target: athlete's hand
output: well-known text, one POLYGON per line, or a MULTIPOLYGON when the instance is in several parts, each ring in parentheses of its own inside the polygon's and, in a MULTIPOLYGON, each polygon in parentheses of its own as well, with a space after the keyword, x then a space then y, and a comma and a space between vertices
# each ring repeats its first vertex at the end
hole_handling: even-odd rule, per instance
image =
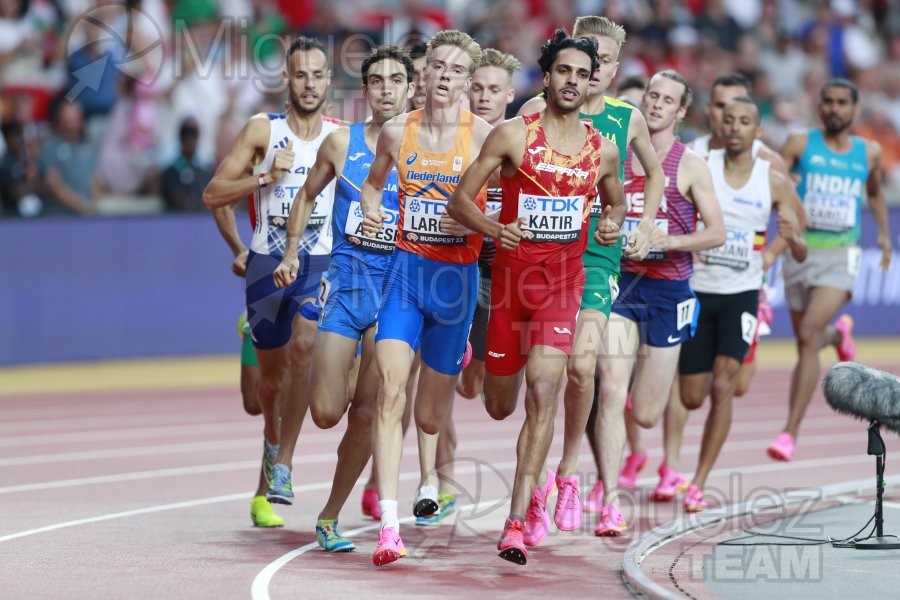
POLYGON ((777 218, 777 226, 779 231, 779 235, 789 242, 796 239, 802 235, 796 216, 793 212, 783 211, 778 211, 777 218))
POLYGON ((635 230, 625 244, 623 253, 626 258, 639 261, 644 259, 649 251, 650 245, 650 232, 645 231, 645 224, 641 223, 635 230))
POLYGON ((620 226, 608 217, 611 211, 611 206, 607 205, 604 209, 598 222, 594 235, 595 241, 602 246, 613 246, 620 236, 620 226))
POLYGON ((366 237, 374 237, 378 232, 382 230, 384 221, 386 217, 385 213, 380 211, 376 212, 369 212, 365 214, 363 222, 363 232, 366 237))
POLYGON ((762 267, 763 271, 767 271, 775 261, 776 257, 767 247, 761 254, 762 260, 762 267))
POLYGON ((664 251, 668 250, 670 246, 670 237, 658 227, 654 226, 651 232, 650 239, 650 245, 655 248, 664 251))
POLYGON ((455 236, 466 236, 474 233, 475 232, 463 226, 453 219, 446 212, 441 215, 439 227, 442 233, 455 236))
POLYGON ((244 277, 246 273, 246 266, 249 250, 245 249, 237 255, 235 257, 231 267, 232 272, 239 277, 244 277))
POLYGON ((892 257, 892 247, 889 235, 878 235, 877 241, 882 250, 881 270, 886 273, 889 269, 892 257))
POLYGON ((270 176, 272 182, 279 180, 285 174, 293 169, 295 157, 293 150, 293 142, 289 141, 286 147, 276 151, 271 169, 270 176))
POLYGON ((514 250, 517 246, 522 237, 522 232, 519 226, 526 220, 523 218, 516 219, 516 221, 502 225, 497 238, 496 239, 497 243, 506 250, 514 250))
POLYGON ((294 256, 284 256, 281 262, 276 269, 273 276, 276 287, 281 288, 285 288, 289 286, 296 280, 300 266, 298 257, 294 256))

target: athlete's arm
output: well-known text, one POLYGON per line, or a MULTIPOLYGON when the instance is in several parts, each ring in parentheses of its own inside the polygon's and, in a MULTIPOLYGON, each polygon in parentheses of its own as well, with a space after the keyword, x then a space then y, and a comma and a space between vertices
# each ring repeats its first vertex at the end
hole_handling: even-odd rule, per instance
POLYGON ((881 268, 883 272, 888 272, 892 256, 892 250, 886 204, 881 183, 882 178, 881 157, 881 147, 877 142, 866 140, 866 150, 869 167, 869 173, 866 186, 870 209, 876 221, 878 231, 877 242, 882 250, 881 268))
POLYGON ((778 238, 767 248, 767 252, 773 257, 780 253, 786 247, 790 248, 791 254, 795 261, 801 262, 805 260, 807 255, 807 246, 803 234, 806 222, 801 203, 792 182, 780 172, 770 169, 769 174, 770 189, 773 205, 777 211, 778 238))
POLYGON ((487 217, 475 204, 474 200, 493 172, 506 163, 512 163, 516 169, 525 150, 524 122, 520 117, 504 122, 494 128, 486 138, 477 157, 464 173, 447 205, 447 214, 461 225, 499 240, 504 248, 511 249, 516 246, 521 236, 517 223, 501 225, 487 217))
POLYGON ((542 111, 546 108, 546 100, 541 96, 535 96, 524 103, 519 109, 516 116, 521 116, 536 113, 542 111))
POLYGON ((796 167, 807 145, 808 133, 804 131, 790 134, 782 147, 780 152, 785 164, 789 175, 796 167))
POLYGON ((710 172, 706 162, 697 153, 690 149, 686 149, 678 167, 678 183, 680 189, 683 181, 687 193, 681 192, 692 200, 705 227, 689 234, 665 236, 659 229, 654 229, 653 245, 663 250, 699 251, 722 246, 726 240, 726 232, 721 208, 715 193, 710 172))
POLYGON ((790 178, 790 172, 784 158, 776 151, 764 143, 759 152, 758 157, 769 162, 772 168, 786 177, 790 178))
POLYGON ((644 207, 641 222, 631 237, 623 252, 626 257, 633 260, 642 260, 649 250, 649 242, 654 226, 656 216, 661 203, 664 186, 664 176, 656 152, 651 143, 648 127, 642 114, 637 110, 633 110, 629 125, 629 144, 634 151, 635 156, 641 164, 646 175, 646 180, 644 192, 644 207))
POLYGON ((297 276, 299 269, 298 248, 302 233, 307 226, 314 207, 316 198, 336 176, 339 163, 342 163, 349 144, 349 129, 342 127, 328 134, 320 147, 313 165, 307 175, 305 182, 294 198, 286 227, 286 237, 282 260, 274 272, 274 280, 277 287, 286 287, 293 283, 297 276))
POLYGON ((242 278, 245 274, 248 249, 243 243, 239 234, 236 223, 233 205, 229 205, 212 209, 213 217, 220 234, 233 253, 234 259, 232 266, 232 272, 242 278))
POLYGON ((363 183, 360 193, 360 201, 361 209, 364 215, 363 230, 365 235, 372 236, 381 230, 385 214, 380 211, 380 206, 383 195, 383 189, 392 167, 396 164, 406 120, 406 113, 393 118, 384 124, 379 134, 376 144, 375 156, 370 167, 368 175, 363 183))
POLYGON ((601 177, 598 187, 604 208, 594 233, 595 240, 599 245, 610 246, 616 242, 621 234, 620 230, 627 212, 627 203, 625 199, 622 182, 619 178, 619 154, 616 145, 601 136, 602 141, 601 150, 601 177))
MULTIPOLYGON (((204 205, 211 210, 218 207, 230 205, 260 188, 259 178, 251 173, 254 160, 259 161, 264 157, 269 135, 269 127, 268 117, 264 115, 256 115, 247 122, 240 132, 231 150, 219 166, 203 194, 204 205)), ((268 185, 280 177, 282 173, 265 173, 265 180, 268 185)))

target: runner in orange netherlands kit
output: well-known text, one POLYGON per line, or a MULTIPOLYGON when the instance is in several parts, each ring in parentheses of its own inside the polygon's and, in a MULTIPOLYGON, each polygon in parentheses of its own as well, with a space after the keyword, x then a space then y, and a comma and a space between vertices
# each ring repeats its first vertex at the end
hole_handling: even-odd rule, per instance
POLYGON ((590 234, 604 245, 616 244, 624 214, 624 197, 618 177, 618 154, 613 144, 580 120, 578 110, 586 98, 589 79, 597 64, 597 48, 594 40, 569 38, 561 29, 542 47, 539 61, 548 98, 546 110, 510 120, 495 127, 477 160, 465 175, 448 206, 448 213, 462 225, 495 237, 500 245, 494 264, 486 365, 485 394, 488 413, 497 420, 507 418, 515 409, 523 375, 526 379, 526 418, 517 445, 517 462, 510 513, 497 547, 502 558, 523 565, 527 562, 523 516, 551 445, 559 388, 573 341, 573 334, 586 278, 582 259, 590 234), (473 201, 480 188, 499 167, 504 200, 499 225, 487 218, 473 201), (589 214, 600 184, 605 198, 618 208, 618 223, 610 218, 611 208, 608 204, 595 232, 589 231, 589 214))
MULTIPOLYGON (((420 435, 420 463, 434 465, 437 440, 422 440, 437 435, 447 415, 461 367, 477 291, 477 258, 483 238, 448 220, 446 230, 441 218, 449 198, 491 129, 488 123, 460 107, 463 96, 481 59, 481 48, 465 33, 443 30, 429 40, 423 80, 426 87, 426 107, 395 118, 385 124, 379 136, 375 156, 360 195, 366 236, 375 236, 383 227, 384 215, 379 209, 384 182, 393 165, 397 165, 400 200, 400 232, 392 261, 385 274, 382 304, 379 311, 376 338, 376 357, 381 378, 375 429, 374 455, 378 474, 382 529, 373 559, 375 566, 386 565, 407 554, 399 534, 397 494, 402 446, 401 418, 407 399, 404 390, 416 350, 421 346, 421 368, 414 412, 420 435)), ((415 516, 427 516, 437 510, 436 475, 432 469, 421 485, 415 504, 415 516)), ((477 196, 479 209, 485 210, 484 189, 477 196)))

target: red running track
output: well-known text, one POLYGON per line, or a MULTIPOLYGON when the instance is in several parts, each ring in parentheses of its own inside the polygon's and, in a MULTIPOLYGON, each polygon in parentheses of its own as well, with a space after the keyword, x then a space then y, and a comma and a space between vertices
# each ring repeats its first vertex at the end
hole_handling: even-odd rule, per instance
MULTIPOLYGON (((681 515, 680 506, 651 504, 645 498, 661 456, 661 432, 644 433, 651 458, 638 489, 625 500, 622 508, 631 527, 621 539, 594 538, 595 515, 587 515, 581 532, 554 532, 533 552, 524 568, 497 558, 495 544, 505 517, 523 408, 504 422, 492 422, 478 401, 457 400, 455 412, 459 441, 457 479, 467 492, 459 503, 477 505, 458 514, 455 526, 422 529, 406 523, 401 529, 411 556, 387 568, 377 569, 370 564, 377 534, 375 523, 359 515, 359 485, 340 519, 344 533, 362 528, 354 537, 359 551, 348 555, 329 555, 315 548, 314 520, 327 495, 342 425, 325 432, 305 423, 295 462, 296 505, 277 509, 288 524, 284 529, 262 530, 251 527, 248 503, 257 478, 262 422, 242 413, 238 389, 207 389, 0 397, 0 553, 3 557, 0 596, 7 598, 299 598, 462 597, 485 592, 494 596, 553 596, 628 598, 620 576, 622 552, 638 532, 681 515)), ((873 460, 865 454, 865 425, 832 413, 818 393, 804 423, 795 461, 786 465, 769 460, 764 450, 786 419, 787 370, 760 369, 749 397, 736 400, 734 427, 710 483, 718 503, 743 501, 761 490, 832 484, 870 476, 873 460)), ((418 475, 414 435, 407 435, 402 468, 401 517, 408 515, 418 475)), ((695 413, 689 421, 683 453, 685 471, 693 469, 704 415, 695 413)), ((585 444, 582 458, 583 494, 596 478, 585 444)), ((560 456, 562 421, 558 418, 550 465, 560 456)), ((900 448, 894 436, 889 437, 889 453, 900 448)))

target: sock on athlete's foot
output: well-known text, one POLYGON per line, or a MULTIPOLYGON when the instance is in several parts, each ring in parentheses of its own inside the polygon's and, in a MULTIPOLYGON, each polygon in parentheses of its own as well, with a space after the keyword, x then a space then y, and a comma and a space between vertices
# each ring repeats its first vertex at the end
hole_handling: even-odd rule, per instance
POLYGON ((381 525, 382 529, 391 527, 398 531, 399 531, 399 521, 397 509, 399 503, 395 500, 380 500, 379 505, 381 512, 381 525))

